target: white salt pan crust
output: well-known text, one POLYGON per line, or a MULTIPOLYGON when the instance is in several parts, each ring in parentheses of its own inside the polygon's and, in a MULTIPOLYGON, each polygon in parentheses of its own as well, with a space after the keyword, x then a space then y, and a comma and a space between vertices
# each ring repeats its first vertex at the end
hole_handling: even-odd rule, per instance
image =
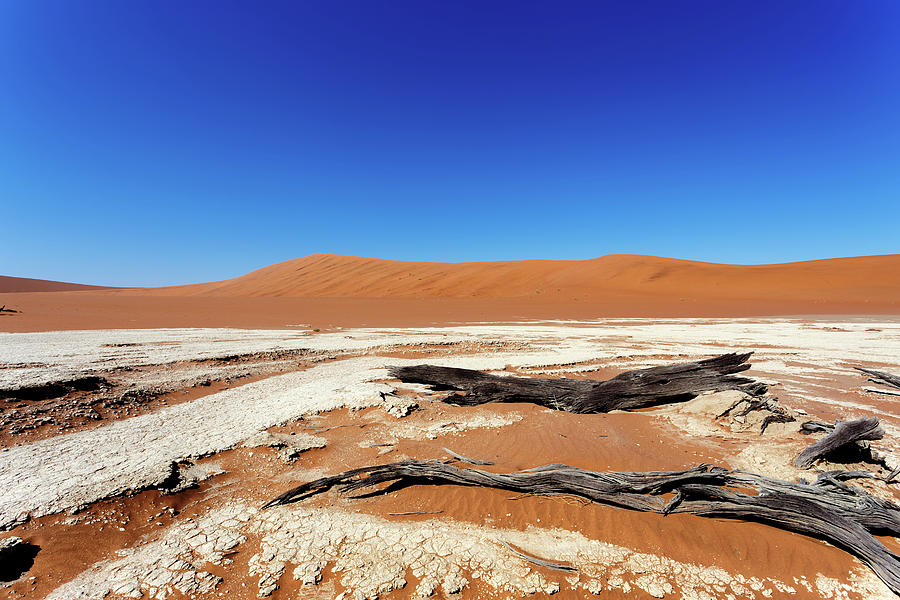
MULTIPOLYGON (((0 368, 0 379, 10 382, 30 371, 40 375, 81 374, 86 370, 190 360, 245 353, 301 348, 326 352, 357 351, 403 344, 508 341, 529 345, 534 350, 432 358, 429 363, 488 370, 511 366, 539 368, 601 360, 620 365, 627 354, 629 368, 672 360, 641 358, 671 353, 683 358, 705 356, 730 349, 762 348, 753 362, 771 365, 770 374, 782 373, 783 359, 802 360, 825 369, 851 370, 839 364, 849 356, 891 366, 900 362, 900 323, 887 321, 846 323, 779 320, 666 321, 651 325, 625 320, 539 325, 487 325, 441 328, 382 330, 367 329, 312 335, 289 331, 251 331, 224 329, 134 330, 0 334, 0 365, 41 364, 45 367, 0 368)), ((305 415, 344 407, 361 408, 378 405, 381 393, 393 388, 376 380, 386 378, 386 364, 412 364, 416 361, 368 356, 331 363, 237 387, 190 402, 89 430, 22 445, 3 452, 0 467, 0 529, 20 521, 23 514, 41 515, 72 509, 106 497, 159 484, 170 474, 172 462, 218 452, 235 446, 257 432, 305 415)), ((897 425, 885 420, 889 433, 897 425)))
POLYGON ((233 355, 288 350, 307 350, 311 352, 363 351, 376 347, 410 344, 447 344, 468 341, 508 341, 544 345, 561 343, 569 349, 591 347, 593 358, 611 362, 644 358, 644 365, 668 362, 667 355, 708 355, 726 348, 758 350, 754 363, 756 371, 788 374, 797 372, 784 361, 803 362, 827 370, 846 360, 893 364, 900 360, 900 324, 896 320, 810 321, 796 319, 660 320, 614 319, 595 322, 565 322, 512 325, 474 325, 455 327, 406 329, 359 329, 317 334, 287 330, 193 329, 77 331, 30 333, 0 333, 0 387, 16 384, 24 377, 37 382, 124 366, 137 366, 219 358, 233 355))
POLYGON ((111 592, 127 597, 163 600, 176 590, 189 597, 212 591, 220 579, 199 567, 205 563, 227 564, 227 554, 238 550, 251 552, 250 573, 258 579, 258 597, 271 596, 284 574, 314 589, 328 569, 335 574, 351 599, 373 599, 406 586, 409 574, 419 581, 413 595, 422 597, 463 592, 475 579, 498 591, 521 595, 572 589, 597 594, 605 590, 641 590, 655 598, 676 597, 688 600, 751 599, 794 594, 801 584, 825 598, 863 597, 873 600, 893 598, 893 594, 864 567, 854 568, 845 584, 819 574, 812 583, 805 579, 787 582, 769 578, 747 577, 716 567, 691 564, 590 539, 572 530, 529 528, 524 531, 497 529, 445 520, 402 522, 336 509, 289 506, 261 512, 239 504, 212 511, 199 520, 173 525, 155 540, 122 552, 122 558, 100 562, 51 594, 48 599, 101 600, 111 592), (501 543, 506 542, 530 554, 567 562, 579 569, 575 574, 536 570, 501 543), (259 547, 243 548, 249 535, 260 537, 259 547))
MULTIPOLYGON (((685 598, 754 598, 806 589, 825 597, 893 598, 871 573, 859 566, 843 583, 823 576, 786 582, 752 579, 710 567, 684 564, 587 539, 575 532, 535 529, 517 532, 444 521, 397 522, 355 513, 291 506, 258 513, 237 501, 193 521, 177 522, 158 537, 126 551, 117 560, 100 562, 55 593, 54 598, 99 598, 110 591, 126 596, 164 598, 175 589, 190 597, 216 588, 219 579, 203 570, 203 562, 228 563, 226 553, 236 548, 255 554, 251 566, 265 593, 283 570, 303 580, 316 580, 326 558, 352 596, 362 598, 404 584, 408 573, 417 576, 420 594, 459 591, 477 579, 496 589, 518 594, 576 587, 587 591, 640 589, 656 597, 682 593, 685 598), (537 572, 498 543, 500 538, 536 556, 577 564, 580 575, 551 577, 537 572), (249 537, 261 540, 261 547, 241 547, 249 537), (385 558, 376 565, 369 558, 374 555, 385 558)), ((733 350, 755 350, 753 375, 784 383, 778 390, 806 407, 805 398, 822 398, 821 376, 852 375, 862 388, 865 379, 850 369, 859 360, 894 372, 900 368, 900 322, 887 320, 842 322, 771 319, 754 320, 627 320, 389 330, 365 329, 313 335, 293 331, 191 330, 106 331, 0 334, 0 388, 106 372, 111 369, 285 350, 341 355, 416 344, 499 343, 492 352, 429 358, 431 364, 500 371, 508 365, 525 370, 555 372, 569 364, 582 371, 597 367, 633 368, 693 359, 733 350)), ((24 518, 78 508, 99 499, 160 484, 171 474, 173 463, 230 449, 271 427, 308 415, 344 407, 355 409, 385 405, 380 393, 391 391, 385 366, 423 362, 367 355, 321 364, 307 370, 280 375, 90 430, 53 437, 0 451, 0 528, 14 526, 24 518)), ((831 403, 859 413, 880 413, 891 445, 900 433, 900 421, 863 391, 831 403)), ((510 412, 495 422, 480 414, 460 427, 502 427, 522 417, 510 412)), ((406 431, 404 420, 391 430, 396 438, 441 436, 442 430, 406 431)), ((743 467, 770 457, 771 451, 739 457, 743 467)), ((670 417, 682 427, 692 426, 681 410, 670 417)))
MULTIPOLYGON (((51 438, 7 449, 0 456, 0 530, 21 522, 25 515, 38 516, 74 509, 104 498, 159 485, 169 477, 174 462, 202 456, 233 448, 260 431, 311 414, 343 408, 361 409, 382 404, 381 393, 394 391, 392 387, 375 381, 388 377, 384 364, 414 364, 410 360, 363 357, 319 365, 311 369, 273 377, 213 394, 193 401, 161 409, 153 413, 114 422, 98 428, 51 438)), ((512 355, 470 356, 440 359, 435 362, 451 366, 501 368, 510 362, 531 365, 553 359, 546 353, 512 355)))

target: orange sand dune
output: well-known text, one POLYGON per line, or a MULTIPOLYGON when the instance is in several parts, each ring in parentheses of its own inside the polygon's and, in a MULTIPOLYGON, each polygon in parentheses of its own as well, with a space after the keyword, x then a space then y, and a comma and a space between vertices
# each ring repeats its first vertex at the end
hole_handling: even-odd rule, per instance
POLYGON ((630 255, 613 255, 585 261, 556 261, 540 260, 470 263, 407 262, 318 254, 268 266, 235 279, 209 283, 159 288, 99 289, 45 293, 9 293, 0 288, 0 301, 22 312, 0 318, 1 331, 33 331, 61 329, 188 327, 227 327, 274 328, 302 324, 324 328, 335 326, 415 326, 459 322, 552 319, 592 319, 608 317, 748 317, 782 315, 900 315, 900 255, 844 258, 770 265, 739 266, 630 255))
POLYGON ((561 261, 539 260, 461 263, 407 262, 321 254, 316 254, 269 266, 234 279, 211 283, 136 291, 141 295, 149 293, 154 295, 333 297, 379 298, 547 298, 563 300, 601 299, 611 294, 639 294, 677 301, 681 298, 730 299, 777 299, 815 302, 842 300, 876 304, 896 300, 900 291, 900 255, 832 259, 784 264, 746 266, 717 264, 637 255, 611 255, 585 261, 561 261))
POLYGON ((0 293, 43 292, 75 291, 82 290, 95 290, 110 289, 104 287, 45 280, 6 276, 0 276, 0 293))

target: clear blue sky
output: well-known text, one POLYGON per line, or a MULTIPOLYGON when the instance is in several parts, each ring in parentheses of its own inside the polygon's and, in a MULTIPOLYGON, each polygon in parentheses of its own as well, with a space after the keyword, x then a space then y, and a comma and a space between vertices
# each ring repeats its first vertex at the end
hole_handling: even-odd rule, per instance
POLYGON ((437 261, 594 257, 610 253, 639 253, 722 262, 752 263, 900 252, 900 2, 890 0, 585 2, 389 1, 300 2, 6 0, 0 3, 0 274, 122 285, 181 283, 230 277, 270 263, 318 252, 437 261))

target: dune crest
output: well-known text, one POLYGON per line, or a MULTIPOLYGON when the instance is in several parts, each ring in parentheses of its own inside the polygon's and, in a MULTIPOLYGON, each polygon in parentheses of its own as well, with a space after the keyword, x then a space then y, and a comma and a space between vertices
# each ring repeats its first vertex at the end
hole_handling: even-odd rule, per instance
POLYGON ((789 300, 852 300, 878 302, 893 300, 900 291, 900 277, 890 274, 900 272, 900 255, 872 256, 765 265, 729 265, 636 255, 611 255, 589 260, 536 260, 454 263, 411 262, 314 253, 309 256, 274 264, 233 279, 209 283, 141 290, 128 293, 176 296, 250 296, 396 298, 491 298, 598 299, 613 294, 636 294, 669 298, 675 301, 682 297, 735 299, 778 298, 789 300))
POLYGON ((107 287, 37 279, 7 276, 0 275, 0 293, 54 292, 65 291, 83 291, 111 289, 107 287))
POLYGON ((42 331, 67 329, 189 327, 223 327, 280 328, 299 323, 315 323, 315 327, 412 326, 443 323, 559 319, 785 316, 790 315, 900 315, 900 255, 842 258, 768 265, 728 265, 635 255, 613 255, 582 261, 539 260, 457 263, 409 262, 318 254, 270 265, 234 279, 189 285, 152 288, 90 288, 52 282, 34 282, 32 291, 58 289, 55 293, 10 292, 1 287, 17 278, 0 278, 1 302, 20 312, 3 314, 0 325, 4 331, 42 331))

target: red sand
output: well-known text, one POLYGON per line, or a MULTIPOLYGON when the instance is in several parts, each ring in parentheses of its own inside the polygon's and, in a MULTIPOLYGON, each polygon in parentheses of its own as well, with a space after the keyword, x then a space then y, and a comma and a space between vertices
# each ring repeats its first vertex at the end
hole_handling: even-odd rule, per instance
MULTIPOLYGON (((585 319, 609 317, 726 317, 784 315, 859 315, 900 314, 900 255, 845 258, 771 265, 725 265, 632 255, 613 255, 585 261, 529 261, 466 263, 423 263, 316 254, 266 267, 232 280, 183 286, 37 293, 38 284, 26 293, 8 293, 12 278, 0 279, 0 303, 23 312, 0 316, 0 331, 109 328, 234 326, 239 327, 281 327, 306 323, 313 327, 424 325, 434 323, 538 319, 585 319)), ((45 282, 49 287, 74 285, 45 282)))
POLYGON ((0 293, 41 292, 75 291, 82 290, 95 290, 110 289, 99 286, 86 285, 62 282, 7 276, 0 276, 0 293))
POLYGON ((755 266, 726 265, 635 255, 611 255, 585 261, 556 261, 540 260, 462 263, 405 262, 322 254, 313 255, 272 265, 234 279, 204 284, 142 290, 138 293, 162 295, 406 298, 528 298, 540 296, 567 301, 593 299, 611 294, 645 294, 672 300, 686 297, 750 299, 775 297, 786 300, 841 300, 851 302, 879 302, 894 300, 900 287, 900 255, 874 256, 755 266))

